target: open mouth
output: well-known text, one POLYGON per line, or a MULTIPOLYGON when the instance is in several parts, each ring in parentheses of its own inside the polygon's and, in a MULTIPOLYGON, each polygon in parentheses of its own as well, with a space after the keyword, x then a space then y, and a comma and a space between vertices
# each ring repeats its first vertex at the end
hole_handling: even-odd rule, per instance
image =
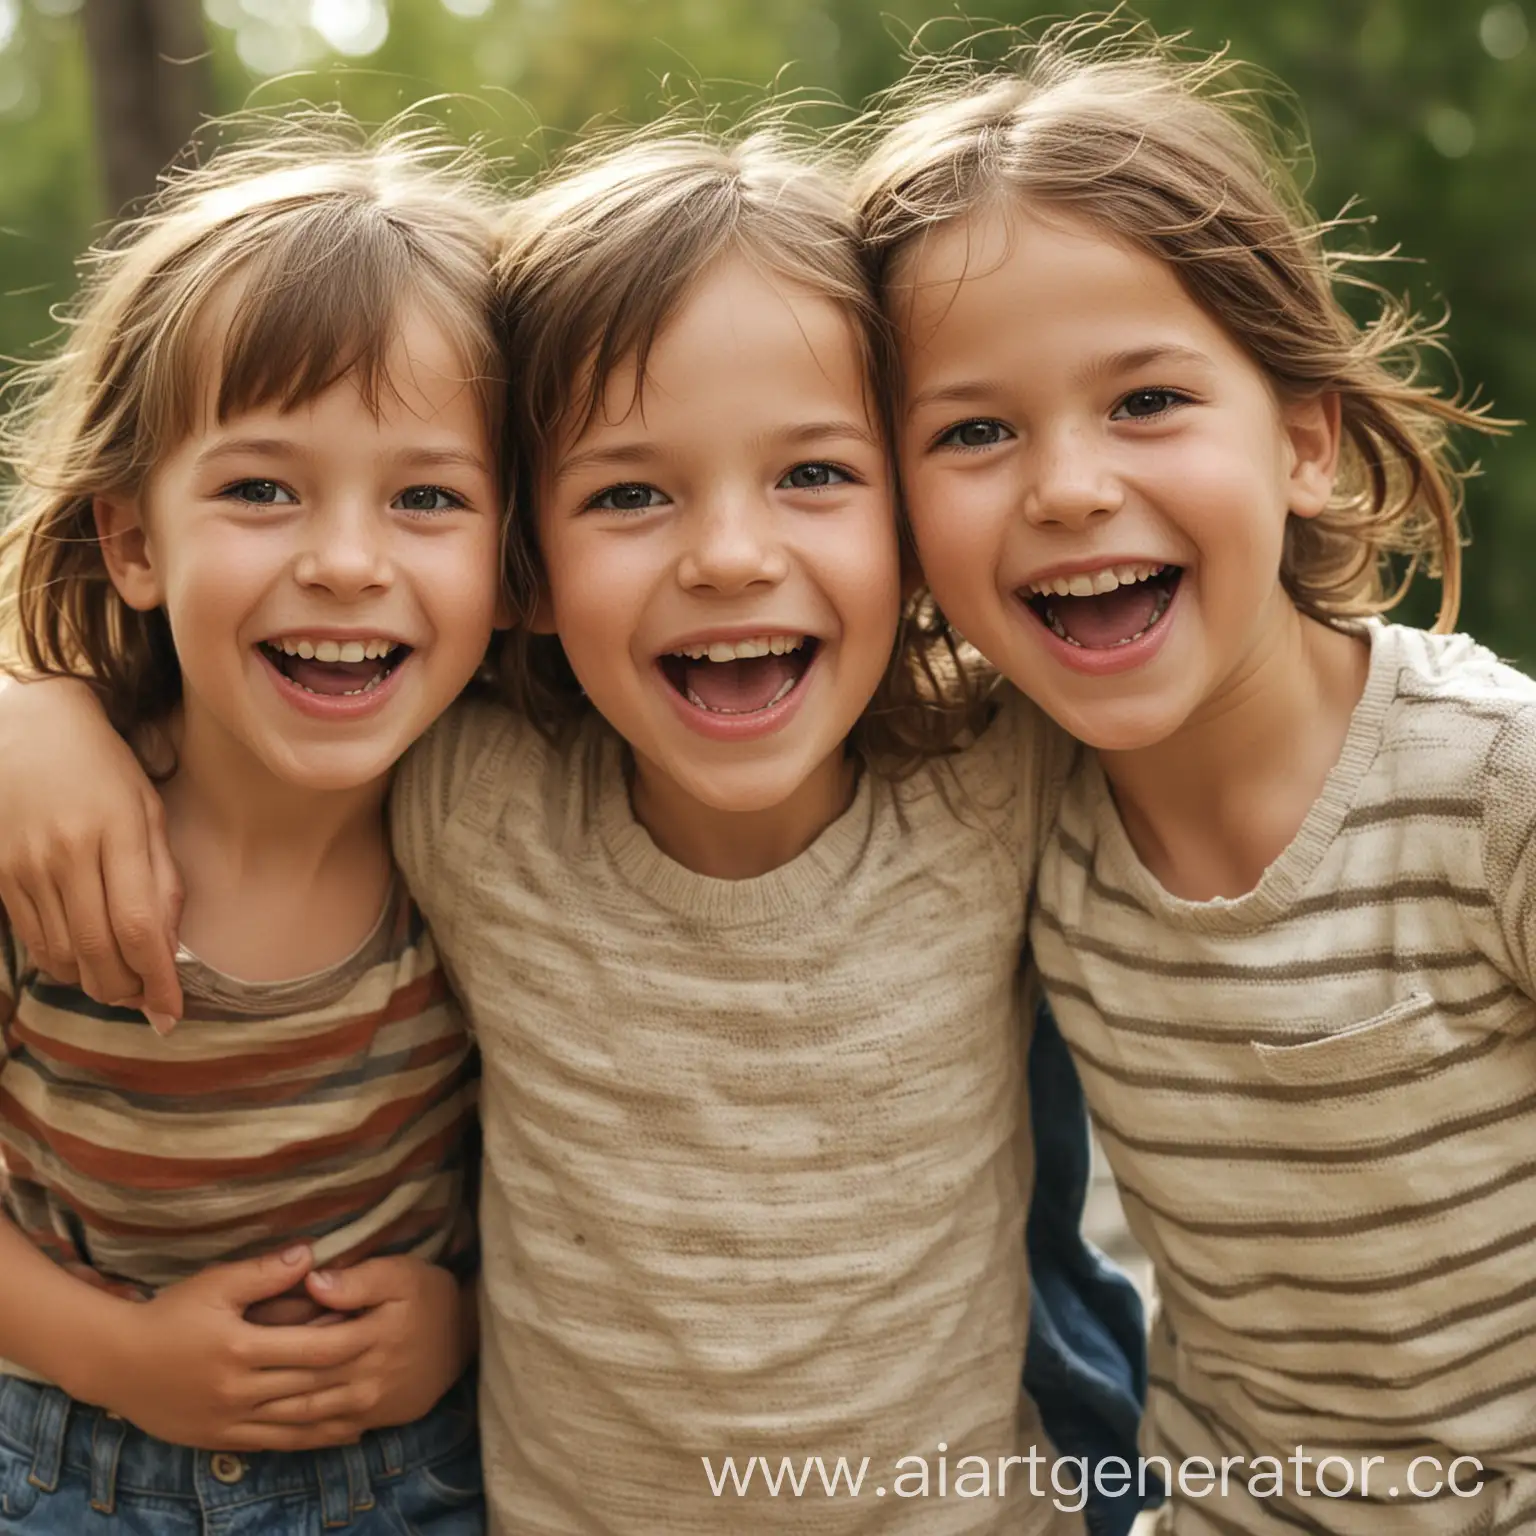
POLYGON ((820 643, 815 637, 802 635, 765 635, 734 642, 716 641, 687 647, 658 657, 658 666, 671 687, 696 708, 717 715, 742 716, 763 712, 781 703, 794 691, 809 670, 820 643))
POLYGON ((412 654, 412 647, 390 639, 347 640, 284 637, 258 643, 257 649, 273 668, 302 691, 322 697, 349 697, 371 693, 412 654))
POLYGON ((1027 606, 1059 639, 1069 645, 1094 650, 1113 649, 1139 640, 1159 623, 1165 615, 1183 576, 1182 566, 1140 563, 1122 565, 1029 585, 1024 592, 1027 606))

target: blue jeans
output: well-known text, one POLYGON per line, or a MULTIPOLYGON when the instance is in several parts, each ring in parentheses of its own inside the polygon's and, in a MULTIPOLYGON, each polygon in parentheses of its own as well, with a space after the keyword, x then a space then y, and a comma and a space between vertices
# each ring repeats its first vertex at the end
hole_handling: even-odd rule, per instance
POLYGON ((317 1536, 334 1531, 353 1536, 482 1536, 485 1526, 472 1376, 460 1381, 426 1417, 400 1429, 370 1432, 353 1446, 310 1452, 212 1453, 185 1448, 154 1438, 102 1410, 77 1402, 55 1387, 43 1387, 12 1376, 0 1376, 0 1531, 26 1536, 317 1536))
MULTIPOLYGON (((1076 1071, 1049 1009, 1040 1005, 1028 1066, 1037 1181, 1026 1233, 1032 1296, 1024 1386, 1036 1404, 1058 1456, 1081 1458, 1089 1479, 1084 1519, 1091 1536, 1126 1536, 1140 1510, 1162 1502, 1150 1487, 1144 1501, 1137 1490, 1137 1438, 1147 1387, 1145 1316, 1140 1297, 1129 1278, 1083 1239, 1081 1228, 1091 1172, 1087 1113, 1076 1071), (1094 1475, 1097 1464, 1112 1456, 1125 1461, 1132 1475, 1126 1492, 1101 1492, 1094 1475)), ((1105 1468, 1105 1482, 1112 1491, 1123 1481, 1119 1468, 1105 1468)))

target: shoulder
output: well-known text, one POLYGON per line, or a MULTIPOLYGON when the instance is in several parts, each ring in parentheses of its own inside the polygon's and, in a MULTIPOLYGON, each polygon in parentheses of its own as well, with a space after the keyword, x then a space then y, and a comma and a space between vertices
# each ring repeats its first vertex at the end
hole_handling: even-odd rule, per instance
POLYGON ((1536 682, 1467 635, 1432 635, 1398 625, 1385 625, 1376 639, 1396 668, 1394 706, 1384 738, 1384 750, 1397 767, 1400 791, 1460 805, 1459 815, 1481 826, 1486 874, 1495 886, 1506 883, 1513 861, 1521 856, 1536 820, 1536 682))
POLYGON ((1418 758, 1422 769, 1433 765, 1445 785, 1459 784, 1473 792, 1492 777, 1536 777, 1536 756, 1530 749, 1536 738, 1536 682, 1466 634, 1435 635, 1398 625, 1382 625, 1374 641, 1393 673, 1393 696, 1383 740, 1387 751, 1418 758))
POLYGON ((1512 713, 1536 700, 1536 682, 1467 634, 1434 634, 1397 624, 1381 624, 1373 640, 1395 672, 1397 697, 1443 704, 1454 710, 1460 706, 1484 707, 1495 712, 1512 713))
POLYGON ((406 754, 392 788, 389 808, 394 856, 411 890, 436 921, 443 915, 441 892, 456 888, 453 852, 449 848, 450 834, 465 821, 486 825, 500 816, 507 793, 528 776, 519 770, 519 760, 537 751, 542 740, 530 722, 506 707, 490 701, 465 698, 454 704, 406 754))
POLYGON ((502 770, 535 748, 540 739, 530 722, 506 706, 490 700, 464 698, 453 705, 407 753, 396 778, 392 798, 397 827, 402 819, 421 822, 429 829, 446 824, 469 798, 484 791, 485 785, 507 782, 502 770))
POLYGON ((1030 864, 1045 829, 1053 819, 1063 785, 1081 748, 1041 709, 1010 684, 1000 683, 989 699, 986 722, 960 750, 927 766, 918 776, 917 795, 936 788, 957 815, 978 815, 994 833, 1030 864))

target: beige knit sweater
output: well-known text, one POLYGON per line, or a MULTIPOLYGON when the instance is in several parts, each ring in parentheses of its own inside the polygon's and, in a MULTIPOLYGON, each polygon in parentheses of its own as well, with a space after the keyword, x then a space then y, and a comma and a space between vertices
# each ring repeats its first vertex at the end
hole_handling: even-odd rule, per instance
POLYGON ((1018 1533, 1081 1528, 1029 1493, 1026 1468, 998 1463, 1046 1442, 1019 1388, 1028 1307, 1022 1229, 1032 1181, 1021 1070, 1026 1041, 1016 978, 1035 843, 1062 746, 1025 702, 1012 696, 978 745, 896 786, 866 773, 850 809, 795 861, 761 878, 730 883, 697 875, 664 857, 630 813, 619 741, 597 720, 557 752, 514 715, 489 705, 457 708, 410 757, 394 799, 396 849, 485 1053, 482 1419, 492 1530, 507 1536, 751 1536, 755 1533, 1018 1533), (775 1496, 757 1458, 809 1481, 798 1495, 786 1479, 775 1496), (824 1491, 842 1456, 861 1487, 824 1491))

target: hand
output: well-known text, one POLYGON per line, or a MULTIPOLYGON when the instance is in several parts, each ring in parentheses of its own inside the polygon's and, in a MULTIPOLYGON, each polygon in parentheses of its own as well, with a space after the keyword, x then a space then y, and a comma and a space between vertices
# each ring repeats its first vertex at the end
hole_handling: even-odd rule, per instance
POLYGON ((165 837, 162 804, 131 750, 110 726, 92 692, 79 681, 52 679, 0 685, 0 798, 7 810, 0 822, 0 902, 18 939, 43 970, 60 981, 79 984, 96 1001, 145 1009, 161 1033, 181 1014, 182 1002, 174 961, 182 892, 165 837))
POLYGON ((115 1412, 147 1432, 174 1443, 212 1450, 242 1451, 303 1449, 354 1442, 359 1432, 352 1422, 315 1415, 303 1423, 275 1422, 261 1412, 272 1400, 319 1393, 337 1379, 349 1377, 375 1339, 361 1321, 342 1321, 332 1327, 258 1325, 245 1318, 246 1309, 289 1292, 306 1277, 312 1263, 311 1251, 301 1246, 276 1255, 211 1268, 163 1290, 148 1302, 127 1302, 111 1344, 76 1394, 115 1412))
POLYGON ((473 1300, 449 1271, 410 1256, 388 1256, 364 1261, 346 1270, 310 1272, 305 1282, 311 1296, 329 1311, 359 1315, 321 1333, 355 1330, 365 1342, 360 1353, 316 1390, 301 1390, 281 1400, 269 1401, 254 1415, 262 1424, 304 1426, 320 1423, 352 1426, 356 1431, 407 1424, 425 1415, 459 1378, 472 1355, 473 1300))

